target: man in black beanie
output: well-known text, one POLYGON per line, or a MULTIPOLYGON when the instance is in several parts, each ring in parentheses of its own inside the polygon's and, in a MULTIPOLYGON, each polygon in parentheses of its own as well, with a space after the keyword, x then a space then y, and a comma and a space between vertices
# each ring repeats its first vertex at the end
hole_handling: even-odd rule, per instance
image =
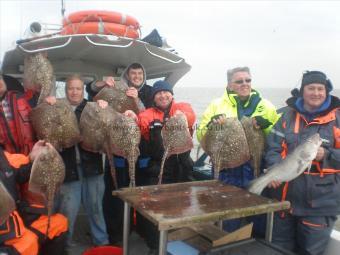
POLYGON ((315 83, 326 85, 325 86, 327 94, 333 89, 333 86, 331 82, 323 72, 317 71, 306 71, 303 75, 300 89, 300 93, 302 94, 304 86, 315 83))
MULTIPOLYGON (((188 122, 189 131, 193 134, 193 129, 196 118, 195 114, 190 104, 182 102, 176 102, 174 99, 174 93, 171 85, 166 81, 161 80, 154 83, 152 89, 153 107, 147 109, 138 115, 142 138, 140 142, 146 145, 141 151, 141 155, 147 155, 150 159, 147 165, 136 174, 136 179, 137 185, 145 186, 148 185, 156 185, 159 180, 160 168, 162 159, 164 152, 163 140, 161 132, 166 121, 170 118, 177 115, 184 115, 188 122)), ((193 162, 190 156, 190 149, 186 152, 170 156, 165 162, 162 183, 175 183, 189 181, 193 168, 193 162)), ((156 226, 139 214, 137 214, 137 224, 136 228, 138 233, 144 238, 150 250, 148 255, 158 254, 159 234, 156 226)))
POLYGON ((287 99, 287 108, 273 128, 267 139, 267 147, 265 157, 267 169, 281 160, 309 137, 318 133, 322 139, 330 141, 326 144, 322 144, 319 148, 316 156, 311 163, 311 167, 294 180, 284 183, 273 181, 269 186, 268 192, 270 197, 291 202, 291 211, 275 213, 273 231, 273 243, 298 254, 318 255, 323 253, 326 249, 335 220, 340 213, 340 104, 339 98, 329 94, 333 88, 332 84, 325 74, 319 71, 311 71, 303 74, 299 95, 287 99))

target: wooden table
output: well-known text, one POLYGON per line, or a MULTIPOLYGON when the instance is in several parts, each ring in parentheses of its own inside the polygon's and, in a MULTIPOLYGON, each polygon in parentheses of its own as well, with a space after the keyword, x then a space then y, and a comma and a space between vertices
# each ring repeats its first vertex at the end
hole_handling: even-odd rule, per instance
POLYGON ((118 191, 114 191, 114 194, 121 198, 124 202, 124 222, 123 243, 124 255, 128 255, 128 242, 130 223, 130 207, 134 208, 158 227, 160 234, 159 254, 162 255, 166 254, 167 246, 167 238, 168 230, 199 224, 237 218, 260 214, 267 213, 266 241, 271 241, 273 221, 273 212, 290 208, 290 203, 286 201, 281 202, 256 195, 234 186, 227 185, 215 180, 181 183, 139 187, 133 188, 125 188, 118 191))

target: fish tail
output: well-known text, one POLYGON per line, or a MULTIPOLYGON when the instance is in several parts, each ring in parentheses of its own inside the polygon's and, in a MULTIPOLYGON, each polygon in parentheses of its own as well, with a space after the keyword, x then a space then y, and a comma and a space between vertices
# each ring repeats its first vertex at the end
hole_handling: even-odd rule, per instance
POLYGON ((52 86, 52 81, 48 81, 47 84, 41 85, 41 89, 40 94, 38 99, 37 104, 38 105, 44 101, 44 99, 50 95, 52 86))
POLYGON ((53 206, 54 196, 56 190, 55 186, 53 186, 49 188, 48 196, 47 207, 47 217, 48 215, 47 226, 45 236, 46 239, 48 239, 48 235, 50 227, 51 218, 52 210, 53 206))
POLYGON ((214 166, 213 175, 215 176, 213 176, 215 180, 218 180, 219 179, 220 165, 220 157, 218 157, 216 161, 216 164, 214 166))
POLYGON ((253 168, 255 178, 258 178, 260 173, 260 163, 258 159, 254 159, 253 162, 254 160, 253 166, 254 164, 254 170, 253 168))
POLYGON ((263 190, 268 184, 268 178, 265 178, 265 176, 262 176, 250 182, 250 183, 247 188, 249 192, 259 195, 260 195, 263 190))
POLYGON ((118 189, 118 184, 116 178, 116 170, 114 165, 112 153, 109 151, 111 150, 107 148, 110 146, 107 146, 105 150, 106 150, 106 154, 109 162, 111 175, 115 189, 118 189))
POLYGON ((38 105, 43 102, 43 101, 45 98, 44 94, 43 96, 43 91, 41 91, 39 97, 37 101, 37 105, 38 105))
POLYGON ((128 157, 129 170, 130 182, 130 187, 134 187, 136 186, 135 179, 135 162, 134 160, 135 156, 135 152, 133 149, 132 155, 128 157))
POLYGON ((161 164, 160 172, 159 176, 159 180, 158 184, 159 186, 162 182, 162 178, 164 169, 164 164, 168 154, 169 148, 166 148, 166 149, 163 156, 161 164))

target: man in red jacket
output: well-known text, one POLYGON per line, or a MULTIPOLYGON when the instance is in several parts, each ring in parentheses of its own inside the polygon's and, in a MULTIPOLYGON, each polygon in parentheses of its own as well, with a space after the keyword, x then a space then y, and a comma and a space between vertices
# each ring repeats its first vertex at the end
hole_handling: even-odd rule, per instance
MULTIPOLYGON (((11 83, 15 81, 21 84, 13 78, 11 80, 0 72, 0 146, 9 153, 15 153, 27 155, 30 153, 36 140, 29 117, 31 110, 36 104, 36 96, 32 94, 32 91, 24 91, 13 87, 11 83), (12 82, 7 84, 8 81, 12 82)), ((63 246, 65 241, 65 235, 68 227, 66 218, 60 214, 56 214, 51 217, 51 225, 50 229, 54 229, 56 231, 49 231, 49 235, 47 239, 45 237, 45 230, 47 226, 47 211, 46 207, 34 193, 28 191, 28 178, 25 182, 21 182, 20 214, 26 226, 36 234, 39 238, 39 242, 44 245, 41 247, 46 250, 52 250, 48 253, 59 251, 52 247, 59 246, 63 246)), ((50 99, 46 99, 46 102, 50 103, 50 99)))
MULTIPOLYGON (((187 119, 190 132, 193 133, 193 126, 196 119, 195 114, 190 104, 186 103, 178 103, 174 100, 172 87, 167 81, 158 81, 153 85, 152 94, 154 106, 143 111, 138 116, 142 137, 142 142, 147 146, 141 146, 142 149, 141 154, 146 155, 150 158, 148 165, 145 169, 141 170, 136 173, 136 179, 137 185, 153 185, 158 183, 158 179, 162 157, 164 153, 164 149, 161 134, 161 130, 166 120, 178 114, 184 114, 187 119)), ((193 168, 193 162, 190 156, 190 150, 184 153, 170 156, 165 162, 162 183, 172 183, 189 181, 193 168)), ((150 249, 149 254, 156 254, 158 247, 158 232, 155 226, 137 213, 137 230, 141 235, 145 237, 146 242, 150 249)))

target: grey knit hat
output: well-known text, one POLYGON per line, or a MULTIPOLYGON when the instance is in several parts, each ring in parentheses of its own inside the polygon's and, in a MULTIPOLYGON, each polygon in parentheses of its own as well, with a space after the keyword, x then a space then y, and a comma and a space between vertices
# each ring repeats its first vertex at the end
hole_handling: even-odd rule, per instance
POLYGON ((327 93, 328 93, 333 90, 333 86, 331 82, 323 72, 317 71, 307 71, 307 72, 303 74, 300 90, 300 93, 304 92, 303 91, 304 86, 314 83, 322 84, 325 85, 327 93))

